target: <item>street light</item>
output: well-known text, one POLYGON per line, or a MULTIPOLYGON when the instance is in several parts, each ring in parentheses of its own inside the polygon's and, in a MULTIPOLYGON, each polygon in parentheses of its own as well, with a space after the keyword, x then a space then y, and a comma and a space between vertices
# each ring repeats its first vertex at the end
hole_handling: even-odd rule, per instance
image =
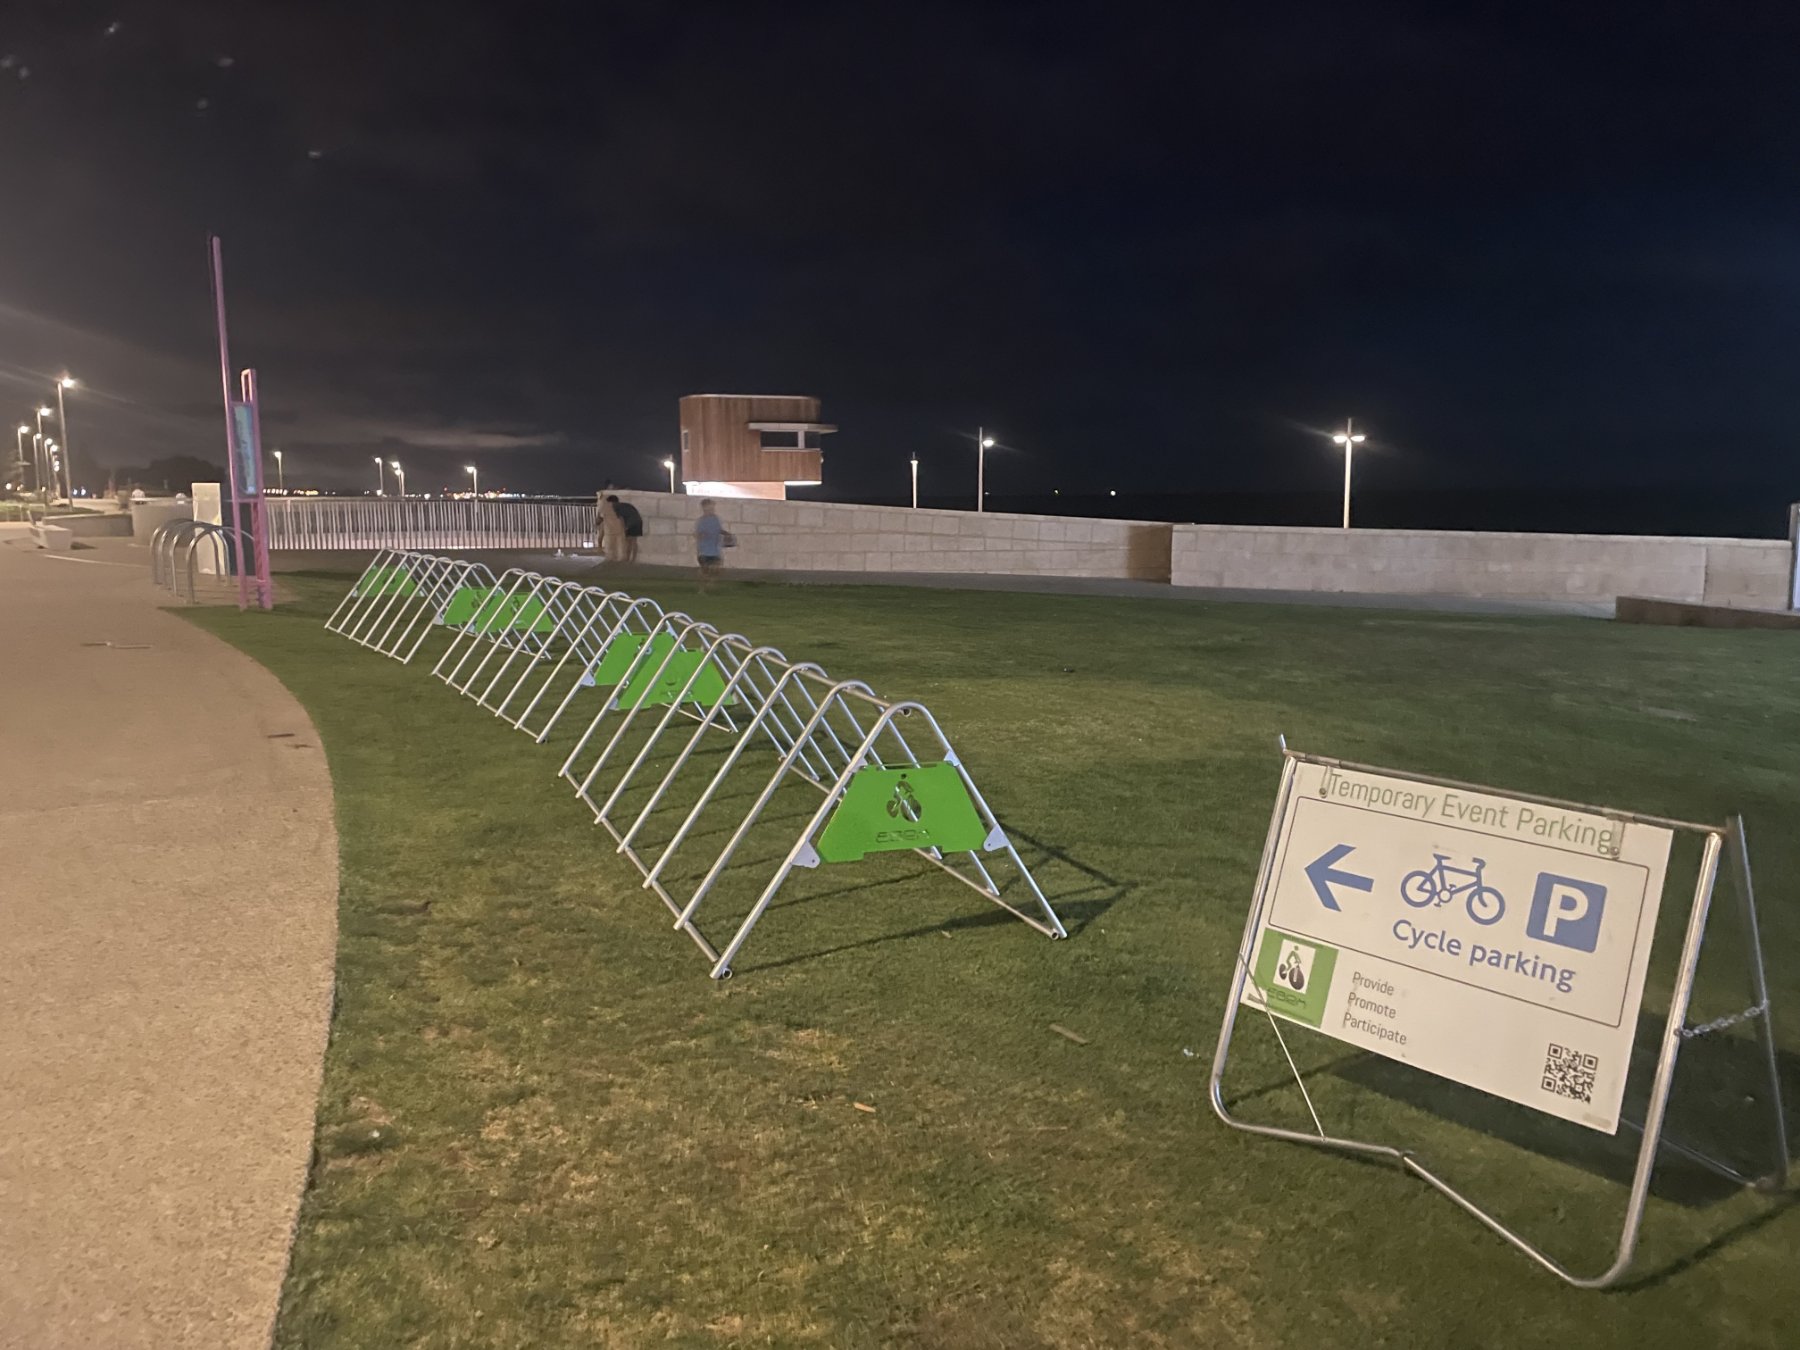
POLYGON ((665 457, 662 462, 669 475, 669 490, 672 495, 677 492, 676 477, 676 461, 671 457, 665 457))
POLYGON ((278 491, 285 496, 285 484, 283 458, 283 452, 279 449, 274 449, 272 453, 276 464, 278 480, 278 491))
POLYGON ((476 466, 470 465, 465 467, 466 471, 470 476, 472 481, 471 492, 472 496, 478 498, 478 472, 476 466))
POLYGON ((915 452, 910 458, 911 472, 912 508, 916 510, 919 504, 918 493, 919 458, 915 452))
POLYGON ((1354 431, 1353 419, 1347 419, 1345 431, 1333 434, 1332 440, 1344 448, 1344 476, 1342 528, 1348 530, 1350 526, 1352 463, 1354 446, 1365 441, 1366 435, 1354 431))
MULTIPOLYGON (((28 424, 21 424, 17 429, 17 454, 18 460, 21 465, 25 464, 24 449, 24 438, 30 429, 28 424)), ((36 471, 36 466, 34 462, 33 468, 35 477, 36 471)))
POLYGON ((58 424, 60 433, 64 437, 63 452, 63 465, 68 499, 72 502, 74 498, 72 482, 72 471, 71 458, 66 444, 69 438, 64 405, 64 391, 76 387, 76 380, 65 372, 56 382, 58 424))
POLYGON ((985 509, 985 451, 995 445, 994 439, 985 435, 985 428, 978 428, 978 485, 976 511, 982 513, 985 509))
POLYGON ((389 466, 396 475, 398 488, 398 495, 402 500, 406 496, 404 472, 399 460, 392 460, 389 466))
POLYGON ((385 462, 382 456, 378 455, 373 457, 378 467, 378 496, 385 496, 385 462))

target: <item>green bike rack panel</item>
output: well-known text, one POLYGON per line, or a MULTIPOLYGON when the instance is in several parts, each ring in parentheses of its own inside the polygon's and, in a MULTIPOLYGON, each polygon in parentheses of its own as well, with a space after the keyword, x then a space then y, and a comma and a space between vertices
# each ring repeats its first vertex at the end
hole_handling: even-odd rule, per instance
POLYGON ((493 587, 460 587, 454 592, 439 621, 447 626, 460 627, 472 620, 485 601, 497 594, 493 587))
MULTIPOLYGON (((645 641, 643 634, 621 633, 613 637, 606 647, 599 662, 592 672, 592 682, 597 685, 617 685, 623 680, 645 641)), ((653 668, 673 646, 674 637, 666 633, 658 633, 651 640, 651 653, 643 665, 653 668)))
MULTIPOLYGON (((619 691, 617 707, 632 708, 642 705, 666 705, 675 701, 697 669, 699 674, 683 701, 711 708, 725 695, 725 679, 714 664, 708 661, 705 652, 681 651, 668 656, 658 669, 649 661, 644 662, 626 685, 619 691)), ((737 705, 738 700, 734 695, 724 698, 727 706, 737 705)))
POLYGON ((442 623, 450 627, 467 628, 485 634, 507 631, 528 631, 548 634, 555 628, 541 601, 523 596, 506 596, 494 588, 458 588, 442 615, 442 623))
POLYGON ((416 586, 407 569, 397 566, 377 569, 368 576, 361 579, 353 591, 356 596, 373 596, 393 594, 408 596, 415 593, 416 586))
POLYGON ((824 862, 852 862, 872 853, 934 847, 946 853, 983 850, 989 833, 979 816, 956 765, 944 762, 897 769, 865 767, 855 771, 842 799, 819 836, 815 850, 824 862))

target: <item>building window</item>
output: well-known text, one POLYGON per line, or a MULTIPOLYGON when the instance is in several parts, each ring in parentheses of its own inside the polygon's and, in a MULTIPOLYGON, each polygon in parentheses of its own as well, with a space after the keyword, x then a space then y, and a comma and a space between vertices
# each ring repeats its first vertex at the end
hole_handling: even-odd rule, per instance
POLYGON ((688 452, 689 448, 690 432, 686 429, 681 429, 681 450, 684 455, 688 452))

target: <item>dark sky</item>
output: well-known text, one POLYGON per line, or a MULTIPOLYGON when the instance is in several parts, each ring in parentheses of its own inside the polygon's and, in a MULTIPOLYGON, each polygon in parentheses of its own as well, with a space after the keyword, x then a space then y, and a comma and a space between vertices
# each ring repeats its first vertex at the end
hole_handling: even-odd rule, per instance
POLYGON ((1371 432, 1370 482, 1457 488, 1800 481, 1800 13, 1791 4, 1317 5, 814 3, 371 4, 368 0, 7 0, 0 16, 0 400, 23 415, 49 372, 69 367, 85 384, 69 411, 78 467, 186 451, 223 458, 203 238, 224 236, 236 362, 260 368, 267 443, 285 447, 292 480, 341 489, 371 486, 376 451, 406 460, 413 491, 449 483, 475 461, 486 485, 586 493, 604 479, 654 485, 686 392, 816 393, 841 427, 826 464, 836 494, 901 494, 913 450, 931 488, 959 490, 973 475, 972 431, 985 423, 1007 447, 989 462, 995 491, 1332 487, 1340 461, 1318 431, 1351 414, 1371 432))

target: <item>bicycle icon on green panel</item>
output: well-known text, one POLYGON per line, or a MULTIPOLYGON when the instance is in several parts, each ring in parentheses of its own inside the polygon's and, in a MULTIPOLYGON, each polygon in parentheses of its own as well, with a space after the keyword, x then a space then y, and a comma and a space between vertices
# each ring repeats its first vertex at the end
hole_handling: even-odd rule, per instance
POLYGON ((1471 869, 1452 865, 1447 855, 1434 854, 1434 867, 1410 872, 1402 880, 1400 887, 1401 898, 1411 907, 1422 908, 1432 905, 1445 905, 1461 897, 1471 920, 1486 927, 1498 922, 1505 912, 1505 901, 1500 892, 1483 881, 1484 859, 1474 858, 1471 869))

